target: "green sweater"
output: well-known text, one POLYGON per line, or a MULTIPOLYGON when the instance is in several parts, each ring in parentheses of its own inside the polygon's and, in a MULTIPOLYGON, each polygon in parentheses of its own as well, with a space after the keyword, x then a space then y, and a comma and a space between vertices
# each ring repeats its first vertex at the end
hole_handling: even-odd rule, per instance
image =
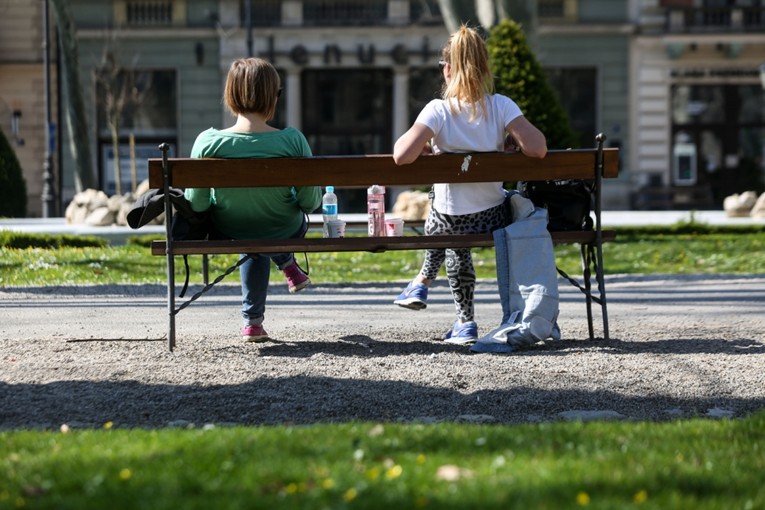
MULTIPOLYGON (((212 219, 216 227, 224 234, 234 239, 288 238, 300 228, 304 213, 311 213, 321 204, 321 187, 275 187, 268 188, 190 188, 185 190, 185 197, 194 211, 201 212, 212 208, 212 219)), ((264 133, 240 133, 224 132, 210 128, 197 137, 191 153, 191 158, 267 158, 312 156, 311 150, 303 134, 294 128, 264 133)))

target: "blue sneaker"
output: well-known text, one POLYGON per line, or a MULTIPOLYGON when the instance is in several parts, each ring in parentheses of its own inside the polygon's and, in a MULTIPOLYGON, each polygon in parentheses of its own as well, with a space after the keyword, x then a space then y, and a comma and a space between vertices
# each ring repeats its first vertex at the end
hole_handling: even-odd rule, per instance
POLYGON ((445 339, 445 342, 459 345, 476 342, 478 340, 477 331, 477 325, 474 321, 470 321, 463 324, 458 320, 454 324, 453 330, 448 333, 445 339))
POLYGON ((427 302, 428 287, 424 284, 412 281, 393 303, 402 307, 417 310, 425 309, 427 306, 426 300, 427 302))

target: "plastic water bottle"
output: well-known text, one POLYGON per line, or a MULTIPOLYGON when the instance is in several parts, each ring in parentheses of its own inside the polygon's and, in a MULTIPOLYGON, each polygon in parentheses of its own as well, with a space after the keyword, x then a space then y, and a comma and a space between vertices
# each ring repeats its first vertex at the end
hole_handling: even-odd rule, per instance
POLYGON ((335 220, 338 218, 337 197, 334 193, 334 186, 326 186, 326 192, 323 196, 322 203, 323 227, 323 237, 328 238, 328 221, 335 220))
POLYGON ((368 188, 367 197, 368 223, 368 233, 369 237, 379 237, 386 236, 385 217, 385 186, 374 185, 368 188))

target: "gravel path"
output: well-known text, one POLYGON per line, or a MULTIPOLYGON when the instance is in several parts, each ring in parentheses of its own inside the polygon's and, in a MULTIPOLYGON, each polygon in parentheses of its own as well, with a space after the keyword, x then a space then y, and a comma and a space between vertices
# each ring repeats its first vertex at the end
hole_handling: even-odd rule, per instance
MULTIPOLYGON (((765 406, 765 276, 614 276, 607 279, 611 340, 588 340, 583 298, 577 289, 561 282, 561 327, 564 339, 545 342, 511 355, 469 354, 468 349, 439 341, 455 318, 450 293, 444 282, 436 281, 426 311, 412 312, 390 304, 404 284, 315 285, 298 294, 289 296, 282 281, 271 287, 265 326, 278 341, 254 345, 240 340, 239 285, 225 283, 178 315, 177 348, 171 353, 160 339, 166 331, 165 287, 159 285, 20 288, 0 287, 0 428, 97 427, 110 420, 117 426, 165 427, 169 425, 310 423, 355 420, 424 421, 457 420, 511 423, 595 416, 642 420, 665 420, 683 416, 742 416, 765 406)), ((490 331, 501 318, 494 280, 477 284, 477 317, 481 334, 490 331)), ((596 305, 596 335, 602 336, 599 310, 596 305)))

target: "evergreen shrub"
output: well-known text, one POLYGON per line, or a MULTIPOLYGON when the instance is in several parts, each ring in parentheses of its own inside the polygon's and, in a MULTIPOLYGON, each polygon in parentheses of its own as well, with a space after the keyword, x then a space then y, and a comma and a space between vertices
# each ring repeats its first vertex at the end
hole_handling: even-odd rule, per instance
POLYGON ((27 194, 26 185, 23 175, 21 166, 15 153, 2 130, 0 128, 0 217, 25 217, 27 208, 27 194))
POLYGON ((496 92, 512 99, 520 108, 526 118, 545 135, 548 149, 558 149, 579 148, 578 135, 570 125, 570 121, 544 71, 529 47, 526 37, 520 25, 512 20, 504 20, 492 29, 487 44, 491 69, 494 77, 496 92))

